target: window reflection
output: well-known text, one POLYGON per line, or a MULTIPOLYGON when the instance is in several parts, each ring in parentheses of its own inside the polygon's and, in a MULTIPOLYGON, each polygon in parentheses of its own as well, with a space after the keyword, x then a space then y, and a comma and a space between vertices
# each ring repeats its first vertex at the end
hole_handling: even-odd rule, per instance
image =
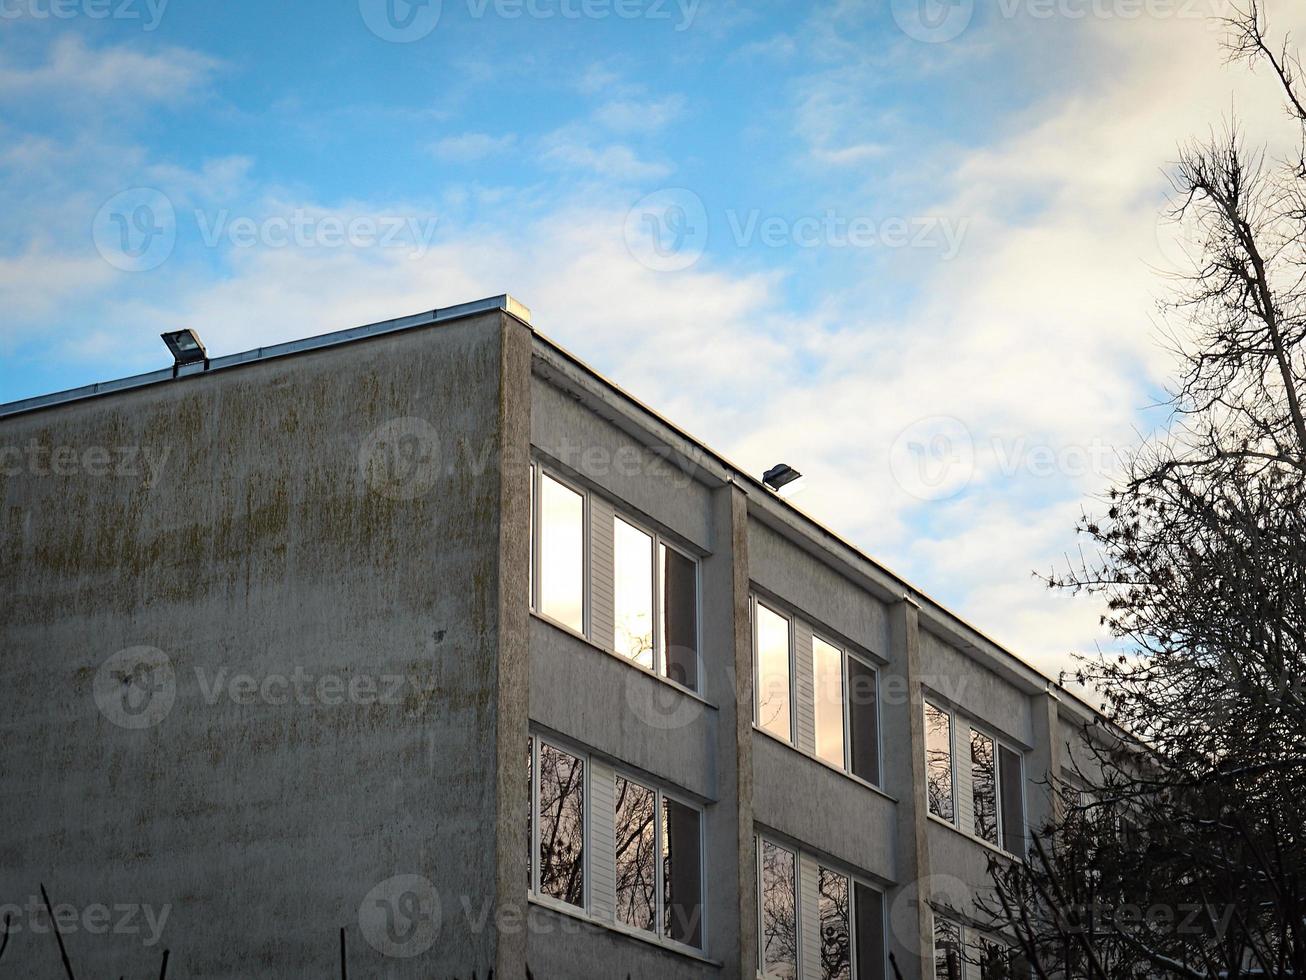
POLYGON ((539 890, 541 894, 584 908, 584 764, 580 759, 541 742, 538 755, 539 890))
POLYGON ((665 650, 663 671, 667 677, 691 689, 698 690, 697 562, 664 544, 659 544, 659 561, 661 570, 663 598, 663 642, 665 650))
POLYGON ((815 748, 818 757, 841 768, 845 766, 844 726, 843 652, 818 637, 813 637, 815 748))
POLYGON ((651 932, 656 931, 655 792, 617 775, 615 779, 616 913, 619 921, 632 927, 651 932))
POLYGON ((757 722, 760 727, 787 741, 791 741, 789 621, 758 602, 756 609, 756 646, 757 722))
POLYGON ((653 542, 651 536, 618 517, 614 519, 614 649, 650 669, 654 667, 653 654, 654 589, 653 542))
POLYGON ((849 878, 820 867, 818 885, 818 898, 820 933, 821 980, 851 980, 850 899, 849 878))
POLYGON ((926 702, 924 709, 925 733, 927 764, 927 793, 929 812, 949 822, 954 822, 951 733, 951 719, 948 713, 926 702))
POLYGON ((662 811, 662 832, 664 911, 664 936, 697 948, 702 946, 701 841, 701 824, 699 811, 664 796, 662 811))
POLYGON ((795 889, 796 881, 795 854, 768 841, 761 841, 761 962, 763 976, 791 980, 797 977, 797 929, 795 889))
POLYGON ((877 676, 875 670, 852 656, 847 658, 848 675, 847 692, 849 719, 849 754, 852 773, 876 785, 880 785, 877 676))
POLYGON ((972 790, 974 817, 974 833, 979 837, 993 844, 998 844, 997 799, 994 747, 993 739, 972 729, 970 742, 972 790))
POLYGON ((934 957, 935 961, 934 980, 962 980, 962 961, 960 945, 960 925, 935 914, 934 921, 934 957))
POLYGON ((544 473, 541 478, 540 499, 540 536, 539 605, 542 613, 579 632, 584 631, 584 500, 582 496, 544 473))

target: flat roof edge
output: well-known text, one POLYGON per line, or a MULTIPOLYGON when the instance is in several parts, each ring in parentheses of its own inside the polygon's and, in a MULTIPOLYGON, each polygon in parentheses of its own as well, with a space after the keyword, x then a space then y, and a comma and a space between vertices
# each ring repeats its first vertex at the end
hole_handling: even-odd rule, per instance
POLYGON ((166 368, 128 377, 0 404, 0 419, 44 408, 80 401, 112 393, 140 388, 178 378, 204 374, 241 365, 339 345, 363 339, 453 320, 471 315, 498 310, 508 313, 530 326, 531 310, 508 294, 501 294, 452 306, 400 317, 210 359, 206 365, 189 365, 166 368))

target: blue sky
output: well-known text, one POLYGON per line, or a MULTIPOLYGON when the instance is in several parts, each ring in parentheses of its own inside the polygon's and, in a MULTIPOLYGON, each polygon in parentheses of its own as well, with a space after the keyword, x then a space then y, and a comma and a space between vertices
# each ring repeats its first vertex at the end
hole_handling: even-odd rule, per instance
POLYGON ((0 29, 0 402, 166 365, 159 331, 193 325, 215 355, 509 291, 535 310, 536 326, 751 470, 785 459, 812 477, 797 503, 1047 670, 1100 640, 1093 605, 1046 594, 1030 576, 1076 546, 1070 530, 1082 501, 1109 481, 1114 453, 1157 422, 1149 411, 1170 366, 1155 340, 1163 270, 1182 265, 1182 231, 1156 222, 1176 144, 1238 107, 1248 127, 1273 131, 1277 109, 1265 81, 1223 66, 1211 24, 1219 0, 897 0, 815 3, 630 0, 342 0, 277 4, 178 0, 2 0, 0 29))

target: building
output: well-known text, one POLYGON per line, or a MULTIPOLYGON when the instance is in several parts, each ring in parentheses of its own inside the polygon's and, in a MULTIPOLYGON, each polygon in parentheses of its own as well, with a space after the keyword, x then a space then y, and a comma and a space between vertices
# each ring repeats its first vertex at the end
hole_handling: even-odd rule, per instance
POLYGON ((947 975, 948 958, 1002 941, 975 928, 969 898, 988 883, 987 860, 1020 852, 1052 807, 1047 790, 1089 709, 1010 653, 532 330, 527 309, 504 296, 211 361, 182 335, 172 369, 0 407, 4 710, 0 909, 12 917, 4 965, 19 975, 61 977, 59 941, 80 976, 156 975, 166 947, 171 977, 334 976, 344 958, 348 977, 524 976, 624 978, 885 977, 890 953, 907 980, 947 975), (42 885, 60 926, 51 933, 42 885))

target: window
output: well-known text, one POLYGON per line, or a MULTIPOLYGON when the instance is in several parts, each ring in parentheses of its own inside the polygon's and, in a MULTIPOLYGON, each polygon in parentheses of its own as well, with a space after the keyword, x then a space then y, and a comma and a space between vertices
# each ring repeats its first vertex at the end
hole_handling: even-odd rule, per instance
POLYGON ((532 886, 537 894, 585 909, 585 764, 584 760, 538 739, 531 739, 533 756, 530 761, 532 806, 530 825, 533 833, 532 854, 539 857, 533 869, 532 886))
POLYGON ((664 657, 661 668, 667 677, 691 689, 698 690, 698 562, 665 543, 659 542, 659 564, 661 572, 662 618, 662 646, 664 657))
POLYGON ((578 632, 585 633, 586 554, 585 513, 585 496, 536 467, 539 489, 533 488, 532 505, 534 513, 532 586, 536 609, 544 615, 578 632))
MULTIPOLYGON (((799 933, 817 936, 819 980, 884 980, 886 974, 884 904, 881 892, 843 872, 800 860, 793 849, 756 837, 759 892, 759 970, 765 978, 795 978, 799 973, 799 933), (817 896, 814 921, 810 921, 811 911, 804 912, 795 897, 815 883, 817 896), (815 865, 816 881, 800 886, 799 878, 815 865)), ((809 940, 802 940, 804 948, 811 945, 809 940)))
POLYGON ((959 924, 936 913, 934 917, 934 980, 963 980, 961 945, 961 928, 959 924))
POLYGON ((814 635, 813 641, 814 699, 817 756, 875 785, 879 784, 878 705, 876 671, 857 657, 814 635))
POLYGON ((998 767, 1003 848, 1012 854, 1025 856, 1025 827, 1023 761, 1021 754, 999 743, 998 752, 998 767))
POLYGON ((697 948, 702 948, 702 832, 700 811, 618 774, 615 778, 615 853, 617 919, 628 926, 697 948))
POLYGON ((794 852, 762 839, 759 845, 760 855, 760 959, 759 964, 763 977, 792 980, 798 976, 797 933, 797 907, 796 895, 797 879, 796 856, 794 852))
POLYGON ((615 835, 616 917, 619 922, 649 932, 657 932, 657 899, 656 792, 617 775, 615 779, 615 835))
POLYGON ((846 768, 844 731, 845 727, 845 700, 843 654, 841 650, 818 637, 813 637, 815 748, 818 757, 841 768, 846 768))
POLYGON ((654 541, 649 535, 618 517, 614 521, 614 647, 617 652, 650 669, 654 668, 654 541))
POLYGON ((995 747, 994 739, 972 728, 970 735, 971 773, 974 822, 973 826, 975 835, 995 845, 999 844, 995 747))
POLYGON ((670 798, 662 797, 661 860, 663 883, 663 934, 665 938, 696 947, 702 946, 702 863, 701 816, 698 810, 670 798))
POLYGON ((755 600, 754 606, 755 714, 755 720, 760 727, 786 741, 792 742, 792 710, 791 687, 792 653, 790 620, 755 600))
POLYGON ((698 563, 655 535, 618 516, 614 518, 614 650, 690 689, 698 689, 698 563))
POLYGON ((849 878, 821 867, 818 874, 818 904, 820 928, 820 955, 822 980, 852 980, 851 907, 849 878))
POLYGON ((929 812, 951 823, 955 823, 954 790, 952 748, 952 721, 950 713, 927 702, 924 706, 927 795, 929 812))
POLYGON ((970 929, 965 929, 968 938, 967 949, 967 961, 974 967, 968 973, 975 980, 1028 980, 1030 973, 1029 964, 1020 950, 1007 944, 978 934, 970 929))

